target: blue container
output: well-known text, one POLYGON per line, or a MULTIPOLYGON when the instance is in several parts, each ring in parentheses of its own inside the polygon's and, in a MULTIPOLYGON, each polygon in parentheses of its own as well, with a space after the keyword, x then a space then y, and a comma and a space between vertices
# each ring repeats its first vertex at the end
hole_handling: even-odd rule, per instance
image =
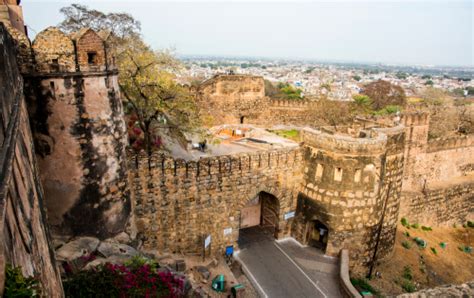
POLYGON ((227 246, 225 251, 225 255, 228 256, 232 256, 234 251, 234 250, 233 246, 227 246))

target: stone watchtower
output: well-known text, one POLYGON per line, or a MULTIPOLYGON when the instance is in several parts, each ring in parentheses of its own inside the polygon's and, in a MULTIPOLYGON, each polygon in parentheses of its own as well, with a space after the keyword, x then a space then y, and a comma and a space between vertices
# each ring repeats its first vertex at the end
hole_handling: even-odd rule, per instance
POLYGON ((61 235, 88 235, 104 238, 112 236, 124 230, 130 213, 130 198, 127 184, 126 159, 127 138, 118 84, 118 72, 108 55, 105 41, 92 29, 84 29, 69 36, 53 26, 39 33, 31 46, 35 61, 34 70, 25 74, 25 90, 28 102, 31 121, 35 136, 35 145, 48 212, 49 220, 54 232, 61 235))
POLYGON ((303 157, 305 166, 302 190, 298 197, 298 207, 293 230, 294 237, 303 243, 322 247, 326 254, 336 256, 343 247, 350 250, 352 263, 351 267, 354 272, 364 272, 375 258, 380 259, 390 254, 393 250, 399 207, 403 168, 404 131, 402 127, 364 130, 357 132, 334 132, 328 129, 318 130, 307 129, 303 131, 304 150, 303 157))

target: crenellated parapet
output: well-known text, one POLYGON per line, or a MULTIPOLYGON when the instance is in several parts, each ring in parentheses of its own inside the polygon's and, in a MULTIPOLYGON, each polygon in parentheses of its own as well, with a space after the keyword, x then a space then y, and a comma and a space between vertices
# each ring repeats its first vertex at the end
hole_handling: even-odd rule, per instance
POLYGON ((48 74, 72 73, 79 72, 83 73, 88 72, 101 72, 115 69, 115 62, 107 57, 113 54, 107 52, 107 42, 102 38, 108 38, 109 35, 100 34, 89 28, 82 29, 69 35, 66 34, 56 27, 49 27, 38 34, 33 42, 32 47, 36 64, 36 72, 41 75, 48 74))
POLYGON ((465 135, 463 136, 457 136, 451 137, 441 138, 430 140, 428 142, 427 152, 430 153, 439 151, 450 150, 460 149, 468 147, 474 147, 474 135, 465 135))
POLYGON ((286 108, 290 109, 295 108, 307 108, 315 106, 317 104, 315 101, 303 100, 280 100, 272 99, 270 102, 270 107, 275 108, 286 108))

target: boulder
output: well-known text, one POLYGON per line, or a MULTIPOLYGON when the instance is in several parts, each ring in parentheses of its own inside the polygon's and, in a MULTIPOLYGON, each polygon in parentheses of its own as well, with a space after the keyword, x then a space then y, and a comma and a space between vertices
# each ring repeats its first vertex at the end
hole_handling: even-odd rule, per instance
POLYGON ((97 250, 100 254, 106 258, 113 256, 122 256, 130 258, 139 255, 139 252, 134 248, 130 246, 124 244, 107 242, 103 242, 98 246, 97 250))
POLYGON ((60 261, 71 261, 81 257, 81 256, 88 255, 94 252, 98 247, 100 242, 97 238, 93 237, 81 237, 62 245, 56 252, 57 259, 60 261))
POLYGON ((87 270, 88 270, 94 267, 108 263, 113 264, 123 264, 129 260, 129 258, 124 256, 112 256, 108 258, 99 258, 95 260, 90 262, 82 269, 87 270))

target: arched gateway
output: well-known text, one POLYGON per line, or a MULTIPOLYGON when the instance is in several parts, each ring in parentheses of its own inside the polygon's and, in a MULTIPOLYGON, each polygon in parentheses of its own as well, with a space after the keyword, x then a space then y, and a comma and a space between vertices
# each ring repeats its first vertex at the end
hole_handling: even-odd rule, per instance
POLYGON ((241 246, 251 241, 254 241, 263 236, 277 238, 280 230, 280 203, 277 197, 265 191, 261 191, 243 207, 242 207, 240 211, 238 245, 241 246))

